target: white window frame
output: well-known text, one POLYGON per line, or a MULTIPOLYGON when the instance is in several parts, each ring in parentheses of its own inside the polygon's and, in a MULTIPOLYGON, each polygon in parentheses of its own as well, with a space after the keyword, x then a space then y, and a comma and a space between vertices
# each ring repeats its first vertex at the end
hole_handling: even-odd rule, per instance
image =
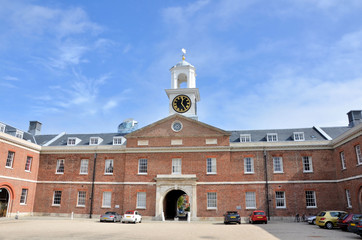
POLYGON ((316 196, 315 191, 307 190, 306 192, 305 190, 306 202, 306 208, 317 208, 316 196))
POLYGON ((113 175, 114 167, 114 163, 113 159, 105 159, 105 169, 104 174, 107 175, 113 175))
POLYGON ((240 142, 251 142, 251 134, 240 134, 240 142))
POLYGON ((285 191, 276 191, 275 193, 275 197, 276 207, 277 209, 286 208, 286 204, 285 191))
POLYGON ((245 208, 248 209, 256 209, 256 193, 254 192, 245 192, 245 208))
POLYGON ((143 175, 147 175, 148 171, 148 159, 144 158, 142 158, 138 160, 138 174, 143 175))
POLYGON ((90 159, 81 159, 80 166, 80 174, 82 175, 86 175, 88 174, 89 160, 90 159))
POLYGON ((357 160, 357 164, 360 165, 362 164, 362 156, 361 152, 360 145, 356 145, 355 148, 356 156, 357 160))
POLYGON ((78 191, 77 198, 77 207, 85 207, 86 201, 86 191, 78 191))
POLYGON ((207 209, 209 210, 213 210, 217 209, 217 193, 215 192, 207 192, 207 209))
POLYGON ((283 173, 283 158, 281 157, 273 157, 273 167, 274 173, 283 173), (278 168, 279 166, 279 170, 278 168))
POLYGON ((26 172, 30 172, 31 171, 31 167, 33 159, 33 157, 29 156, 28 155, 26 159, 25 170, 26 172))
POLYGON ((182 170, 182 162, 181 158, 175 158, 173 159, 172 160, 172 174, 181 174, 182 170))
POLYGON ((295 132, 294 131, 293 136, 294 141, 305 141, 305 139, 304 132, 295 132))
POLYGON ((256 173, 254 171, 254 159, 251 157, 245 157, 244 160, 244 174, 252 174, 256 173))
POLYGON ((65 159, 57 159, 56 172, 56 174, 64 174, 65 168, 65 159), (62 164, 62 169, 61 167, 62 164))
POLYGON ((343 150, 341 153, 340 151, 340 157, 342 168, 342 170, 345 170, 346 168, 345 155, 343 150))
POLYGON ((6 162, 6 166, 4 167, 9 168, 13 169, 11 168, 13 168, 13 164, 15 156, 15 152, 13 151, 8 151, 7 161, 6 162))
POLYGON ((111 208, 112 198, 112 192, 110 191, 105 191, 104 193, 103 191, 102 198, 102 208, 111 208))
POLYGON ((61 199, 62 191, 59 190, 55 190, 53 193, 53 197, 52 206, 60 206, 61 204, 61 199))
POLYGON ((68 137, 67 142, 67 146, 73 146, 77 144, 77 138, 75 137, 68 137))
POLYGON ((118 137, 113 137, 113 145, 122 145, 124 142, 124 138, 120 136, 118 137))
POLYGON ((147 201, 146 202, 147 197, 146 192, 137 192, 137 201, 136 208, 139 209, 146 209, 146 205, 147 201))
POLYGON ((348 208, 352 208, 352 205, 350 191, 347 189, 345 190, 346 194, 347 206, 348 208))
POLYGON ((101 138, 97 137, 90 137, 89 144, 90 145, 99 145, 101 142, 101 138))
POLYGON ((303 156, 302 158, 303 168, 303 172, 306 173, 313 173, 313 168, 312 157, 310 156, 303 156), (309 169, 306 168, 308 167, 309 169))
POLYGON ((207 174, 216 174, 217 172, 217 165, 216 158, 208 158, 206 159, 207 165, 206 163, 207 169, 207 174))
POLYGON ((267 142, 277 142, 278 140, 278 134, 276 133, 268 133, 267 136, 267 142))
POLYGON ((25 205, 27 204, 27 200, 28 190, 27 188, 23 188, 21 194, 20 201, 20 205, 25 205))
POLYGON ((0 132, 4 132, 3 133, 5 132, 6 125, 1 123, 0 124, 0 132))
POLYGON ((22 139, 23 139, 23 136, 24 132, 19 130, 16 130, 15 137, 22 139))

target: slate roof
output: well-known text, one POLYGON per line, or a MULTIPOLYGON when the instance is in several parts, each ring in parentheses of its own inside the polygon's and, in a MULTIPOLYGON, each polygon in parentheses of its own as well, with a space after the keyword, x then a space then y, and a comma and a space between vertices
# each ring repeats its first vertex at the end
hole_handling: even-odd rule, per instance
MULTIPOLYGON (((267 142, 267 134, 272 133, 276 133, 278 136, 278 142, 289 141, 294 141, 293 136, 293 132, 304 132, 305 141, 324 140, 328 140, 323 134, 319 132, 317 128, 314 127, 310 128, 281 129, 252 130, 242 130, 224 131, 230 133, 230 142, 240 142, 240 134, 250 134, 251 138, 251 142, 267 142)), ((47 146, 67 146, 67 141, 69 137, 74 137, 79 139, 80 141, 76 146, 88 146, 90 141, 90 137, 99 137, 104 140, 98 145, 113 145, 113 137, 122 136, 128 135, 124 133, 105 133, 83 134, 59 134, 39 135, 33 136, 29 133, 25 131, 19 130, 23 132, 23 139, 39 145, 43 146, 50 142, 47 146)), ((351 127, 343 126, 341 127, 324 127, 320 128, 333 139, 334 139, 351 129, 351 127)), ((16 128, 6 124, 5 133, 15 136, 17 128, 16 128)), ((126 143, 124 141, 123 145, 126 143)))
MULTIPOLYGON (((231 131, 230 142, 240 142, 240 134, 251 134, 251 142, 267 142, 267 134, 272 133, 276 133, 278 136, 278 142, 283 141, 294 141, 293 136, 293 132, 304 132, 305 141, 322 140, 327 140, 327 138, 322 135, 317 129, 313 127, 314 128, 306 128, 284 129, 279 129, 257 130, 241 130, 231 131)), ((334 127, 330 128, 322 128, 323 132, 324 131, 333 139, 337 137, 350 129, 349 127, 334 127)))

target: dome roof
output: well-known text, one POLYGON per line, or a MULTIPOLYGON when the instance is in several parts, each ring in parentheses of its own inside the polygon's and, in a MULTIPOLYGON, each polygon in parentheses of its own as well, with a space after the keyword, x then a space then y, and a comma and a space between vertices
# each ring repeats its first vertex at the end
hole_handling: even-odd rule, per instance
POLYGON ((188 62, 184 60, 182 60, 182 61, 178 63, 174 66, 172 68, 176 67, 180 67, 189 66, 194 68, 194 66, 188 62))

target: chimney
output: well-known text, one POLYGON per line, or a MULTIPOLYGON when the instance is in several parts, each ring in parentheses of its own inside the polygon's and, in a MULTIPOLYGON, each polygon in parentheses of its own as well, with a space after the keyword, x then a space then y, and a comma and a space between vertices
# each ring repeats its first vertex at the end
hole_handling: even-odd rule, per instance
POLYGON ((353 110, 347 113, 349 121, 349 125, 347 126, 352 127, 353 127, 361 123, 362 123, 361 114, 362 116, 362 110, 353 110))
POLYGON ((29 129, 28 131, 31 135, 36 136, 34 135, 39 135, 41 131, 41 129, 42 123, 41 123, 37 121, 30 121, 29 125, 29 129))

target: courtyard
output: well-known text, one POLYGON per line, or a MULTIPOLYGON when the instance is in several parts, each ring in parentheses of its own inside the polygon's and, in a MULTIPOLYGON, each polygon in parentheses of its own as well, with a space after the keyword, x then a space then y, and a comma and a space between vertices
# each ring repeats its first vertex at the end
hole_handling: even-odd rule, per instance
POLYGON ((303 223, 272 221, 267 224, 235 224, 225 225, 221 222, 201 221, 185 222, 165 221, 167 222, 149 221, 144 221, 139 224, 105 223, 101 223, 96 219, 76 219, 45 217, 29 217, 17 219, 0 219, 0 239, 4 240, 19 239, 25 239, 29 240, 38 239, 137 239, 164 240, 173 239, 177 240, 194 239, 256 239, 260 240, 267 239, 291 239, 295 240, 302 239, 361 239, 358 235, 342 231, 338 229, 331 230, 321 229, 319 227, 310 225, 303 223))

